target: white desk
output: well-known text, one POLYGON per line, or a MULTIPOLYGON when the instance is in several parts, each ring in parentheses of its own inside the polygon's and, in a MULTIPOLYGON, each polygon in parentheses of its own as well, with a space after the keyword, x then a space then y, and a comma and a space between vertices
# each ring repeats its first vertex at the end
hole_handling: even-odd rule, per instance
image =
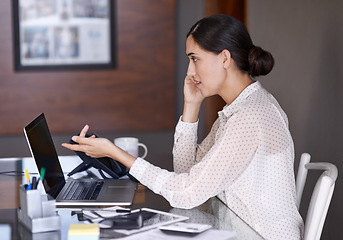
MULTIPOLYGON (((59 210, 62 221, 62 227, 61 231, 48 233, 32 234, 18 223, 16 215, 16 209, 19 205, 19 193, 18 186, 26 181, 21 172, 26 168, 31 174, 38 172, 32 159, 28 158, 18 159, 14 158, 12 159, 0 159, 0 168, 2 172, 7 171, 18 171, 18 173, 9 175, 0 174, 0 233, 2 237, 7 233, 9 225, 12 232, 12 239, 20 239, 19 234, 25 237, 22 239, 57 239, 66 240, 68 228, 70 223, 75 223, 79 222, 76 215, 71 216, 71 210, 59 210)), ((215 229, 234 231, 236 235, 235 239, 257 239, 264 239, 220 201, 216 198, 211 199, 199 207, 189 210, 172 208, 166 200, 143 186, 139 184, 135 197, 132 209, 146 207, 164 211, 169 211, 176 214, 188 216, 190 222, 210 224, 215 229)), ((69 172, 82 161, 76 156, 59 157, 64 172, 69 172)))

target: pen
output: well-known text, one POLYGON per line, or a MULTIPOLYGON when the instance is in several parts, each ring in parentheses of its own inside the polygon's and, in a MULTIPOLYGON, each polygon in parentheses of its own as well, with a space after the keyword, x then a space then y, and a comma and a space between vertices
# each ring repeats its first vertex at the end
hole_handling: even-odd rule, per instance
POLYGON ((37 181, 36 184, 36 188, 38 188, 39 181, 41 180, 43 184, 43 182, 45 174, 45 168, 41 168, 40 176, 37 181))
POLYGON ((43 167, 42 169, 41 167, 40 178, 40 179, 42 182, 43 183, 44 178, 46 169, 43 167))
POLYGON ((32 177, 32 181, 31 186, 32 184, 32 189, 37 189, 37 179, 34 175, 34 177, 32 177))
POLYGON ((26 179, 26 180, 28 183, 26 190, 31 190, 31 187, 29 174, 27 169, 24 170, 24 171, 26 179))

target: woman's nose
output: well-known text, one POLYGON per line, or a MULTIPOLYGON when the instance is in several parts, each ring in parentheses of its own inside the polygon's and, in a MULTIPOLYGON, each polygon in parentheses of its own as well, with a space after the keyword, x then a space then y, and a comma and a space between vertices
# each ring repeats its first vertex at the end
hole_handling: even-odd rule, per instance
POLYGON ((194 65, 190 62, 188 66, 187 73, 188 76, 194 76, 195 74, 195 70, 194 65))

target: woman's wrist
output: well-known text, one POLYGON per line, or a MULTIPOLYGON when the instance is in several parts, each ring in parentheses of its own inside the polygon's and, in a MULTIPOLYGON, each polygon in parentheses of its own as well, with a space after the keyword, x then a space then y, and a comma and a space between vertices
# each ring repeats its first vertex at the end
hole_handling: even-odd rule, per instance
POLYGON ((113 146, 113 150, 110 156, 111 158, 118 161, 124 165, 129 168, 131 168, 136 159, 136 158, 120 148, 114 145, 113 146))
POLYGON ((185 102, 184 104, 184 108, 182 117, 182 121, 184 122, 193 123, 198 121, 198 117, 201 105, 201 103, 189 103, 185 102))

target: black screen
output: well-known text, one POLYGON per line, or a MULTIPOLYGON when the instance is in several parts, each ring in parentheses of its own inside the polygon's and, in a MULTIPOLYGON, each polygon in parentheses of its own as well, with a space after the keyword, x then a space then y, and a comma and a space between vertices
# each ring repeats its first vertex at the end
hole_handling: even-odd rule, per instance
POLYGON ((30 148, 38 169, 40 173, 42 168, 46 168, 43 184, 46 192, 53 197, 56 198, 58 194, 61 190, 65 183, 65 180, 53 142, 44 114, 42 113, 35 119, 25 127, 25 131, 30 148))

